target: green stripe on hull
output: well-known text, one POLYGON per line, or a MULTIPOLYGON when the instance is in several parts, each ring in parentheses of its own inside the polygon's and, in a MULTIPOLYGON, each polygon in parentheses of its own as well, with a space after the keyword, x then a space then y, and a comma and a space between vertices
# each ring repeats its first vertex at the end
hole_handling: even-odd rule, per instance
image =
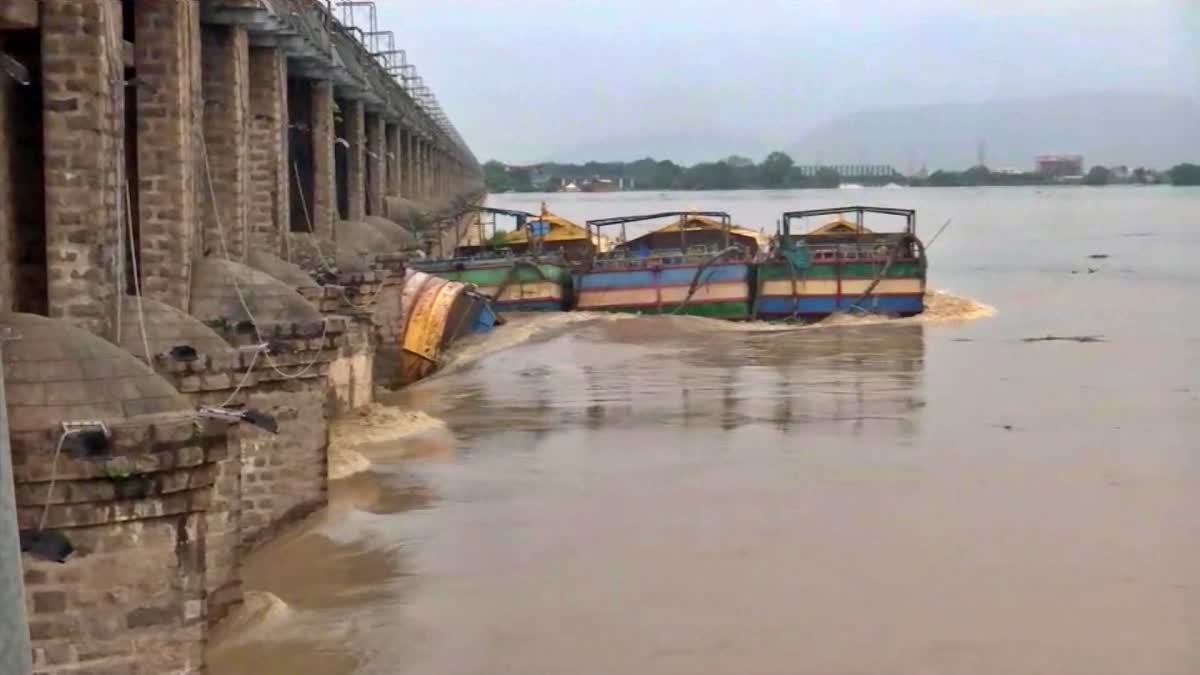
MULTIPOLYGON (((844 278, 875 278, 884 267, 884 263, 875 264, 869 263, 854 263, 841 265, 840 276, 844 278)), ((759 280, 792 279, 792 273, 789 266, 782 262, 771 262, 757 265, 759 280)), ((816 263, 805 269, 797 268, 796 273, 797 278, 823 279, 836 278, 838 274, 836 264, 816 263)), ((894 263, 887 271, 885 278, 920 278, 922 273, 918 263, 894 263)))
MULTIPOLYGON (((683 315, 698 316, 727 319, 743 319, 748 317, 750 313, 749 303, 743 302, 718 302, 716 303, 690 303, 677 313, 683 315)), ((579 311, 593 311, 650 315, 675 313, 676 306, 664 306, 661 311, 654 307, 636 306, 614 306, 593 308, 579 307, 579 311)))
MULTIPOLYGON (((422 271, 453 281, 474 284, 478 286, 498 286, 509 274, 510 267, 490 267, 486 268, 457 270, 449 269, 439 269, 431 267, 422 271)), ((538 267, 547 280, 563 283, 570 277, 564 268, 559 266, 545 264, 538 267)), ((527 266, 518 266, 510 276, 510 283, 519 281, 534 282, 542 280, 536 271, 527 266)))

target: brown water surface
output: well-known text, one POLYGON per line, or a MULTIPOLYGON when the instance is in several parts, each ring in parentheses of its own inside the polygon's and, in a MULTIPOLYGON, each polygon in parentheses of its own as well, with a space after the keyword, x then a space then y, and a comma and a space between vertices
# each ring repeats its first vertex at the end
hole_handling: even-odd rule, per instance
MULTIPOLYGON (((879 190, 855 195, 855 201, 915 204, 936 226, 952 215, 956 223, 932 250, 932 284, 995 306, 991 319, 967 302, 925 320, 840 324, 785 332, 685 318, 529 317, 461 349, 473 358, 387 401, 443 420, 447 426, 407 440, 418 457, 404 460, 404 447, 364 451, 373 469, 334 484, 331 508, 250 559, 246 585, 281 600, 213 648, 213 673, 386 673, 432 675, 625 674, 1125 674, 1185 675, 1200 672, 1200 350, 1199 191, 1112 188, 1103 190, 879 190), (1023 341, 1047 335, 1103 335, 1094 343, 1023 341)), ((588 196, 550 205, 569 218, 693 205, 696 195, 588 196)), ((727 206, 766 213, 806 200, 847 201, 843 193, 730 193, 727 206)), ((499 205, 527 209, 526 197, 506 197, 499 205)))

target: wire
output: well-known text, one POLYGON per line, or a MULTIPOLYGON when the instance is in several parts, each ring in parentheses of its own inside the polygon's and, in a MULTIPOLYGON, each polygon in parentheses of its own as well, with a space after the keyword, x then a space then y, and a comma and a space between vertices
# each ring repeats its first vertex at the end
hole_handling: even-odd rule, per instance
POLYGON ((53 457, 51 468, 51 475, 43 505, 43 511, 39 521, 38 531, 44 531, 52 497, 57 478, 57 470, 58 460, 66 438, 80 432, 80 429, 64 429, 58 441, 53 457))

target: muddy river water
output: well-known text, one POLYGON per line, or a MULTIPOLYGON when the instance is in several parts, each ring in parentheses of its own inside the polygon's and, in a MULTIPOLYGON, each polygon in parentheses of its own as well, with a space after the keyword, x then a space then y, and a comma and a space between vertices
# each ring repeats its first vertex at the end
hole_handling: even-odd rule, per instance
MULTIPOLYGON (((930 284, 949 293, 934 297, 931 317, 893 322, 850 321, 789 331, 681 317, 623 318, 583 315, 520 317, 494 334, 461 346, 444 374, 383 399, 390 407, 423 413, 417 435, 359 446, 371 468, 333 483, 330 508, 254 555, 247 567, 248 608, 236 624, 225 625, 210 651, 214 673, 489 675, 728 674, 1187 675, 1200 669, 1200 191, 1163 188, 882 190, 552 196, 551 208, 573 219, 675 208, 726 208, 741 222, 770 228, 781 210, 856 202, 918 208, 926 237, 951 217, 953 223, 931 250, 930 284), (1098 336, 1096 341, 1026 341, 1047 336, 1098 336)), ((540 196, 504 195, 493 204, 535 210, 540 196)))

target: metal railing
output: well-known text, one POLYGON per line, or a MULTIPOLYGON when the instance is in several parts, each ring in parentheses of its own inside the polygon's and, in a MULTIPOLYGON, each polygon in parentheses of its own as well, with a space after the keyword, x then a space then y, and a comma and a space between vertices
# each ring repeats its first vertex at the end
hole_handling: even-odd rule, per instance
POLYGON ((369 0, 326 0, 325 5, 329 20, 335 23, 364 48, 388 76, 398 83, 427 118, 474 164, 474 157, 462 136, 450 120, 433 92, 418 73, 416 67, 408 62, 406 51, 398 47, 395 32, 380 29, 378 12, 376 2, 369 0))

